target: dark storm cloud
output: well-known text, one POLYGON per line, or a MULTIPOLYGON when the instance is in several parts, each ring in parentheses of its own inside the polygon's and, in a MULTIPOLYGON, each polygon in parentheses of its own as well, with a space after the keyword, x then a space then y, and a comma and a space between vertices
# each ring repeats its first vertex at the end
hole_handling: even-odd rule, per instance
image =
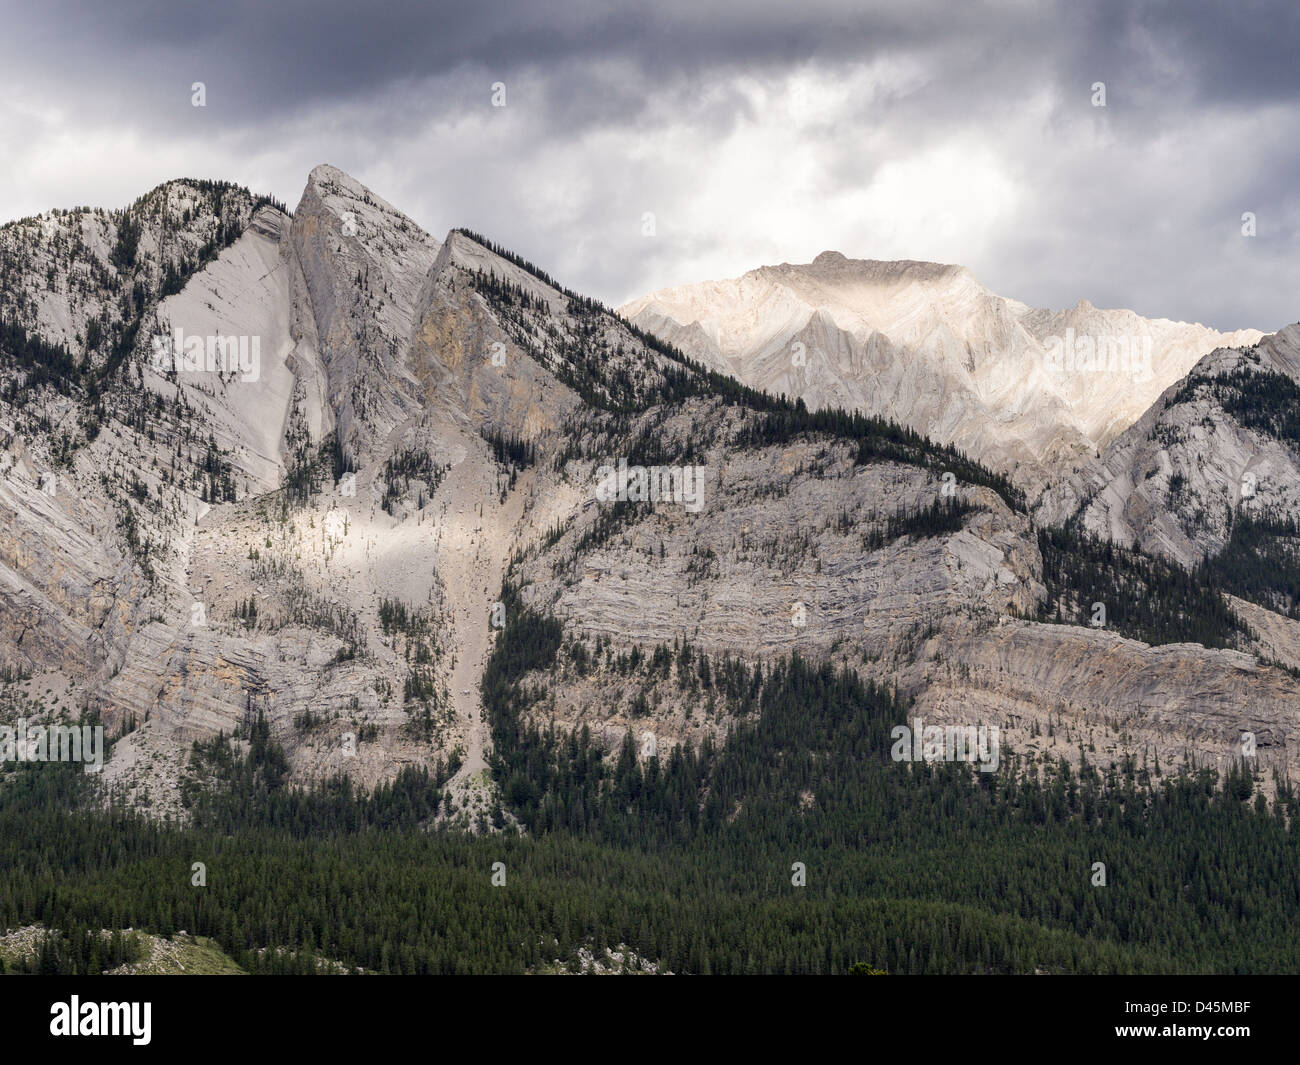
MULTIPOLYGON (((181 5, 165 0, 133 0, 112 4, 57 1, 41 5, 17 5, 8 19, 16 40, 32 44, 13 57, 10 77, 69 88, 67 74, 84 85, 132 85, 150 92, 133 101, 138 108, 167 114, 166 99, 189 99, 174 86, 205 75, 225 93, 219 121, 258 119, 376 93, 398 83, 432 78, 469 67, 508 75, 535 68, 564 72, 595 63, 618 65, 599 94, 568 92, 560 97, 588 110, 590 119, 625 119, 640 109, 645 98, 633 90, 644 83, 724 73, 737 67, 760 68, 814 58, 830 63, 860 60, 893 48, 925 47, 937 37, 962 38, 998 13, 973 3, 951 14, 938 4, 909 4, 873 11, 839 3, 705 3, 670 0, 637 8, 619 2, 514 0, 510 3, 376 3, 239 0, 221 4, 181 5), (628 92, 617 92, 619 78, 628 82, 628 92)), ((95 94, 87 94, 82 104, 97 107, 95 94)))
POLYGON ((51 0, 43 5, 12 5, 11 24, 37 42, 78 49, 83 59, 99 51, 110 65, 158 47, 175 54, 200 55, 214 48, 239 49, 247 72, 255 81, 283 88, 291 80, 309 93, 361 90, 394 77, 445 70, 466 61, 513 63, 636 53, 657 69, 688 69, 731 57, 743 61, 788 61, 811 54, 841 57, 861 53, 867 32, 884 48, 978 24, 991 9, 973 3, 950 15, 937 5, 907 4, 894 13, 810 0, 795 7, 784 3, 690 3, 668 0, 636 9, 622 2, 520 0, 510 3, 374 3, 235 0, 222 4, 179 5, 172 0, 128 0, 113 4, 51 0))
POLYGON ((546 2, 474 3, 236 2, 193 5, 137 0, 108 4, 0 4, 7 43, 0 81, 0 207, 7 216, 67 202, 120 202, 178 173, 231 177, 295 202, 309 167, 324 160, 343 166, 439 235, 452 224, 471 224, 551 268, 571 284, 613 301, 659 286, 839 248, 850 255, 937 256, 967 263, 995 291, 1054 307, 1080 298, 1224 326, 1274 328, 1300 317, 1299 186, 1300 6, 1289 0, 1267 3, 1126 2, 1076 3, 799 2, 546 2), (827 101, 791 111, 787 97, 797 83, 827 101), (509 113, 491 113, 489 85, 508 84, 509 113), (1241 212, 1257 212, 1259 236, 1241 237, 1241 212), (190 107, 190 84, 207 85, 208 107, 190 107), (1091 85, 1106 83, 1107 107, 1091 107, 1091 85), (640 235, 646 211, 659 223, 653 242, 640 235), (930 216, 957 220, 948 239, 930 216))

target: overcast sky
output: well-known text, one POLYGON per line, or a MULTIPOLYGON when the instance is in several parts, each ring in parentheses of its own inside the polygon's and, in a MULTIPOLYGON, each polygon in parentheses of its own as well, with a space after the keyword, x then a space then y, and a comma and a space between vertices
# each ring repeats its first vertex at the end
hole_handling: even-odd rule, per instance
POLYGON ((1300 6, 1297 2, 1029 2, 656 0, 646 5, 589 0, 438 3, 116 0, 112 3, 0 0, 0 220, 76 204, 122 206, 162 181, 179 176, 227 178, 295 205, 311 167, 325 161, 348 171, 440 238, 452 226, 468 226, 521 253, 569 285, 615 305, 657 287, 737 275, 762 264, 808 261, 827 248, 858 258, 911 258, 963 263, 998 294, 1058 309, 1079 300, 1231 328, 1275 329, 1300 318, 1300 6), (192 107, 192 83, 206 84, 206 107, 192 107), (1243 236, 1243 212, 1255 214, 1256 237, 1243 236), (493 107, 493 83, 505 83, 505 107, 493 107), (1094 106, 1095 82, 1105 83, 1105 107, 1094 106))

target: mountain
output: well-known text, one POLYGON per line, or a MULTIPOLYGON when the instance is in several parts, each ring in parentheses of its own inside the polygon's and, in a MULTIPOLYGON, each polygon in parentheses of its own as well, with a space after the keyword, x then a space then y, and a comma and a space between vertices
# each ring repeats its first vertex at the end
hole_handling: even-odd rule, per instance
MULTIPOLYGON (((866 672, 934 721, 994 723, 1025 757, 1230 764, 1242 730, 1261 736, 1262 765, 1290 772, 1297 683, 1278 663, 1300 660, 1291 616, 1272 610, 1249 628, 1224 606, 1225 584, 1191 584, 1159 557, 1128 553, 1098 564, 1087 541, 1043 539, 1017 486, 1000 473, 879 414, 1028 455, 1039 446, 1081 455, 1115 428, 1098 407, 1112 383, 1072 393, 1049 380, 1040 333, 1112 322, 1159 336, 1163 374, 1198 330, 1082 308, 1055 318, 991 296, 958 267, 851 262, 830 254, 808 267, 771 267, 715 288, 720 309, 693 317, 690 330, 708 338, 684 353, 481 236, 454 229, 440 242, 346 174, 315 168, 293 213, 232 186, 180 180, 158 188, 127 210, 55 212, 0 228, 5 366, 0 392, 5 474, 0 483, 0 656, 10 678, 7 712, 90 713, 116 740, 103 777, 110 789, 157 815, 193 816, 221 787, 223 741, 283 752, 272 779, 323 783, 341 774, 366 789, 424 772, 449 791, 437 817, 528 824, 543 808, 520 767, 550 729, 586 737, 612 759, 631 729, 667 750, 726 741, 748 712, 730 677, 798 658, 866 672), (805 404, 774 398, 734 380, 737 365, 776 367, 794 337, 807 338, 809 363, 876 404, 869 416, 829 408, 837 383, 805 404), (652 470, 668 500, 638 500, 652 470), (1090 622, 1096 600, 1110 604, 1105 627, 1090 622), (882 411, 881 380, 897 393, 882 411), (1019 413, 990 423, 997 405, 1019 413)), ((705 299, 693 289, 663 306, 705 299)))
POLYGON ((1218 349, 1203 357, 1186 377, 1170 386, 1143 416, 1107 448, 1102 456, 1051 492, 1041 508, 1044 519, 1071 520, 1096 535, 1124 545, 1139 544, 1188 568, 1208 560, 1244 598, 1294 619, 1300 617, 1300 536, 1295 525, 1300 503, 1300 326, 1292 326, 1247 347, 1218 349))
MULTIPOLYGON (((1209 356, 1119 435, 1096 457, 1064 390, 986 433, 1029 456, 1039 437, 1079 458, 1035 503, 1009 473, 885 416, 771 395, 742 383, 707 345, 691 356, 481 235, 454 229, 438 240, 344 172, 315 168, 294 210, 226 183, 174 180, 122 210, 55 211, 0 227, 0 928, 18 929, 13 967, 79 973, 176 957, 182 928, 224 967, 254 972, 587 971, 596 959, 645 971, 847 971, 858 962, 897 972, 1241 971, 1300 967, 1294 946, 1268 932, 1294 919, 1297 904, 1274 889, 1294 866, 1300 627, 1285 581, 1294 433, 1295 339, 1291 331, 1209 356), (1188 566, 1143 542, 1179 493, 1120 490, 1152 432, 1212 511, 1241 469, 1216 453, 1193 483, 1203 424, 1250 450, 1261 512, 1232 522, 1222 551, 1188 566), (101 725, 110 745, 100 774, 10 757, 6 734, 23 727, 101 725), (896 734, 938 727, 954 747, 974 734, 979 766, 931 764, 896 734), (1125 524, 1099 527, 1095 507, 1111 491, 1125 524), (1095 888, 1096 861, 1114 872, 1105 893, 1095 888)), ((913 326, 859 341, 845 313, 820 310, 815 326, 851 353, 928 350, 968 383, 933 407, 976 431, 993 396, 1017 397, 1016 373, 996 368, 1004 340, 1041 380, 1032 330, 1094 328, 1087 309, 1053 321, 988 295, 955 268, 893 264, 840 286, 913 326)), ((882 361, 917 410, 942 375, 909 357, 882 361)), ((823 262, 817 272, 858 276, 858 266, 823 262)), ((1188 543, 1217 544, 1207 520, 1188 543)))
POLYGON ((1084 301, 1064 312, 1037 310, 991 293, 963 267, 911 261, 853 260, 829 250, 808 264, 760 267, 736 279, 663 289, 626 304, 619 312, 707 365, 763 391, 801 398, 812 408, 841 407, 891 418, 937 440, 953 444, 987 464, 1013 473, 1033 494, 1060 473, 1092 457, 1143 414, 1165 387, 1184 376, 1201 356, 1219 346, 1254 343, 1262 335, 1252 329, 1225 335, 1198 325, 1143 318, 1129 311, 1100 311, 1084 301))

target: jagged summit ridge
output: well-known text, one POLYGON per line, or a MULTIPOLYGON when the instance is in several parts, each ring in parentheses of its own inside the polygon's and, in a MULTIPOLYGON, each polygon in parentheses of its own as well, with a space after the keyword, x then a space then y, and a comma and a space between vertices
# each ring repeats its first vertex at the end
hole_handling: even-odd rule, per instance
POLYGON ((628 319, 674 343, 702 361, 762 390, 802 397, 812 407, 842 406, 893 417, 936 439, 954 443, 991 464, 1016 471, 1031 489, 1051 479, 1053 472, 1085 463, 1139 417, 1167 385, 1182 377, 1202 355, 1218 346, 1255 343, 1262 334, 1249 329, 1225 335, 1198 325, 1145 318, 1125 310, 1099 310, 1085 299, 1067 311, 1044 311, 991 293, 964 266, 926 262, 863 260, 826 250, 810 263, 760 267, 735 279, 664 288, 621 307, 628 319), (1084 338, 1096 349, 1123 346, 1124 356, 1112 368, 1103 354, 1099 372, 1089 360, 1054 360, 1054 354, 1084 338))

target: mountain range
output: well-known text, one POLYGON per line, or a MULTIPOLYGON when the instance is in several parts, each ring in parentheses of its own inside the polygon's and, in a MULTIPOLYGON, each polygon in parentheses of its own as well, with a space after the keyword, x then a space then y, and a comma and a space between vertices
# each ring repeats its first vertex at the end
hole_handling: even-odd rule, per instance
POLYGON ((103 792, 151 815, 187 819, 220 784, 218 763, 195 754, 207 743, 264 729, 283 753, 283 779, 304 785, 338 778, 372 789, 417 769, 447 784, 434 818, 486 831, 528 826, 546 804, 513 754, 528 734, 584 735, 612 761, 633 734, 659 752, 723 744, 752 710, 721 677, 797 659, 870 675, 928 722, 993 725, 1027 765, 1140 765, 1154 775, 1237 762, 1244 733, 1256 741, 1255 787, 1271 797, 1300 761, 1300 589, 1294 518, 1300 485, 1300 328, 1230 333, 1079 304, 1056 313, 995 296, 961 266, 848 259, 828 251, 809 264, 761 267, 738 279, 661 290, 613 312, 485 237, 455 229, 438 240, 343 171, 317 166, 294 210, 227 183, 173 180, 123 210, 60 209, 0 227, 0 648, 4 718, 95 719, 113 740, 103 792), (701 506, 683 505, 682 484, 697 474, 701 506))

